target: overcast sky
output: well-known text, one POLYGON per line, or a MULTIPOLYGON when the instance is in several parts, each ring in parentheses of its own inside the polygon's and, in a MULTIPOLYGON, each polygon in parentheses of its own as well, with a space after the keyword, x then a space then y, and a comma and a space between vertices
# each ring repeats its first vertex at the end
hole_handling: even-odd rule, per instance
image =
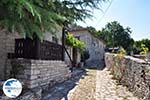
MULTIPOLYGON (((144 38, 149 38, 150 40, 150 0, 113 0, 112 4, 111 5, 105 15, 104 14, 103 12, 99 10, 95 10, 93 14, 94 16, 92 20, 90 19, 86 19, 85 22, 87 23, 79 22, 78 23, 78 24, 85 27, 88 26, 92 26, 96 28, 98 30, 105 26, 108 22, 114 21, 118 21, 119 23, 125 27, 129 26, 131 28, 132 32, 131 37, 135 39, 136 40, 140 40, 144 38)), ((103 3, 102 10, 104 11, 106 10, 110 3, 105 3, 104 5, 103 3)))

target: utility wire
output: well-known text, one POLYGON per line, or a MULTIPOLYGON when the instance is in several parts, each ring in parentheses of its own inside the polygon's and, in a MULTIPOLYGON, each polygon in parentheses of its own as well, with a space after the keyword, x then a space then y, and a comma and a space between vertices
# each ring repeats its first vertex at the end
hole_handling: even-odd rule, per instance
POLYGON ((112 4, 114 0, 111 0, 110 4, 108 6, 104 12, 103 15, 98 21, 95 26, 96 28, 97 26, 102 20, 105 16, 112 4))

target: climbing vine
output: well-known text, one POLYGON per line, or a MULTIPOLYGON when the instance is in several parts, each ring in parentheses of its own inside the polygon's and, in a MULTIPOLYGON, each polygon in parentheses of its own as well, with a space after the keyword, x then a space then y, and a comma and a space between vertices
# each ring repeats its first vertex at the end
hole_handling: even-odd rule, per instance
POLYGON ((80 49, 80 51, 83 51, 85 47, 85 43, 84 42, 79 40, 72 35, 74 34, 69 33, 67 34, 66 35, 66 45, 72 47, 80 49))

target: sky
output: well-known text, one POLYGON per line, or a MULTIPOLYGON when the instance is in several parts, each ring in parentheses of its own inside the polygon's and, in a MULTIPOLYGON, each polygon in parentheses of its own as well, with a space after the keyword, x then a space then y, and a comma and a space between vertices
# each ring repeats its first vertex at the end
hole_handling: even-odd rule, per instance
POLYGON ((87 23, 80 22, 76 22, 80 25, 84 27, 88 26, 92 26, 96 28, 98 30, 102 29, 108 22, 117 21, 124 27, 126 28, 128 25, 131 28, 132 32, 131 37, 135 40, 140 40, 145 38, 149 38, 150 40, 150 0, 113 0, 110 7, 109 8, 105 14, 104 13, 110 4, 108 1, 108 3, 104 3, 102 4, 102 8, 103 12, 100 10, 94 10, 93 12, 93 16, 95 16, 91 19, 85 19, 85 22, 87 23))

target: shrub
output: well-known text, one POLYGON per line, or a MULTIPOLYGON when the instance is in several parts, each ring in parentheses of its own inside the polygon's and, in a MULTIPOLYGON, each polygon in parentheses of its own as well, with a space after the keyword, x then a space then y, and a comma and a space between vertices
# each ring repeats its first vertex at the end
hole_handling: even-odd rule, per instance
POLYGON ((140 54, 142 55, 146 55, 148 53, 149 49, 143 44, 141 44, 141 50, 140 54))
POLYGON ((126 52, 124 48, 122 47, 120 47, 118 51, 118 54, 125 55, 126 55, 126 52))

